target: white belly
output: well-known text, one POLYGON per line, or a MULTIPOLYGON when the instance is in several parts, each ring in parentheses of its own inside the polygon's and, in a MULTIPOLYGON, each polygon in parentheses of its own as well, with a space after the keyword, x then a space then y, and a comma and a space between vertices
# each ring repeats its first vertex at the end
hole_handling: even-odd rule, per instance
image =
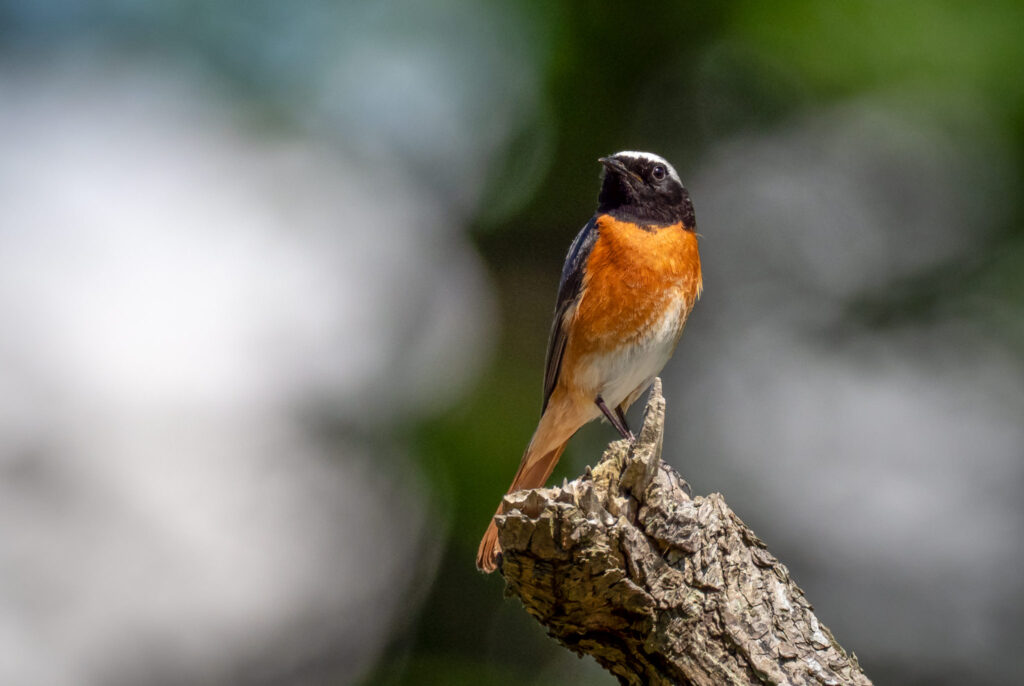
POLYGON ((688 313, 685 299, 681 294, 674 297, 660 318, 650 324, 632 344, 613 352, 588 356, 581 366, 581 387, 596 390, 610 408, 615 408, 632 395, 632 401, 662 370, 674 351, 688 313))

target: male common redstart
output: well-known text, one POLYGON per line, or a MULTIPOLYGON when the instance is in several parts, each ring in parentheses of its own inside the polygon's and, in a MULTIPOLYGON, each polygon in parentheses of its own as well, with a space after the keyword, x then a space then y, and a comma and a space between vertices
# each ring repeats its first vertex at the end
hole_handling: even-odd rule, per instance
MULTIPOLYGON (((541 418, 507 493, 544 486, 571 436, 585 424, 603 414, 623 438, 635 440, 626 422, 625 411, 646 390, 673 354, 689 314, 702 291, 702 276, 692 203, 674 168, 664 159, 651 153, 627 151, 599 159, 605 168, 597 212, 574 239, 563 267, 547 353, 541 418)), ((496 569, 501 550, 493 517, 478 548, 477 567, 488 574, 496 569)))

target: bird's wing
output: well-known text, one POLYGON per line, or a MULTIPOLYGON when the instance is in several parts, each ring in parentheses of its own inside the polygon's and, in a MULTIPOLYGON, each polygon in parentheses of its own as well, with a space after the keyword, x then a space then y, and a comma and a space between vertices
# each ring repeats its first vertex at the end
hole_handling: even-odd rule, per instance
POLYGON ((568 325, 580 297, 587 259, 599 234, 595 216, 586 224, 573 241, 568 252, 561 276, 552 327, 549 339, 545 368, 544 389, 542 412, 546 407, 557 382, 567 341, 568 325))

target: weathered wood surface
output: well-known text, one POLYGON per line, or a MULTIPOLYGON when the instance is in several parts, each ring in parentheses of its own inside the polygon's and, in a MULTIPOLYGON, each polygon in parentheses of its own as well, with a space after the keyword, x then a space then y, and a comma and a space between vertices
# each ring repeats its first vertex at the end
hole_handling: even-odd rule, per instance
POLYGON ((574 652, 590 654, 624 684, 692 684, 704 686, 765 684, 870 685, 853 654, 848 654, 815 616, 808 601, 787 570, 718 495, 690 497, 688 486, 675 470, 660 462, 666 405, 657 379, 648 400, 642 431, 633 447, 623 440, 611 444, 596 467, 562 487, 517 492, 505 498, 509 509, 498 519, 506 593, 519 597, 528 612, 546 627, 550 635, 574 652))

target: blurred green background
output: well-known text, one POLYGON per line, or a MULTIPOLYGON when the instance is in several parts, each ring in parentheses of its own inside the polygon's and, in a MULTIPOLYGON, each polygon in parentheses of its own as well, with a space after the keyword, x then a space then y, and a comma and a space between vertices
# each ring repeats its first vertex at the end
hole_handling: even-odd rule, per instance
MULTIPOLYGON (((0 193, 7 211, 0 224, 0 371, 10 384, 0 403, 0 577, 1 680, 5 683, 544 684, 615 683, 602 669, 561 649, 473 563, 476 544, 536 424, 548 327, 564 252, 595 207, 601 156, 625 149, 654 151, 671 160, 692 192, 704 256, 705 294, 665 375, 669 420, 666 455, 700 494, 718 490, 785 563, 824 621, 878 684, 1009 684, 1024 670, 1024 544, 1024 193, 1024 4, 931 2, 620 3, 534 2, 133 2, 0 2, 0 193)), ((604 423, 582 429, 554 474, 559 481, 595 461, 614 432, 604 423)))

